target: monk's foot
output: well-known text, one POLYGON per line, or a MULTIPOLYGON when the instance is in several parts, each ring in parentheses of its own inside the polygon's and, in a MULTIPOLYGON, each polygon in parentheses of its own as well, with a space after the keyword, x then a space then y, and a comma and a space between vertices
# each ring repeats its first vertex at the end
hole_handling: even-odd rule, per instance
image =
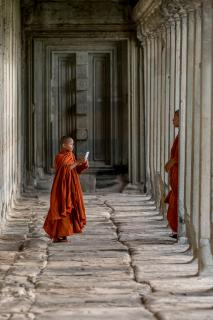
POLYGON ((60 242, 67 242, 68 241, 66 236, 65 236, 61 238, 60 237, 60 242))
POLYGON ((178 236, 177 233, 172 233, 174 234, 171 234, 168 236, 174 239, 177 239, 178 236))
POLYGON ((53 240, 53 243, 65 242, 68 242, 67 237, 65 236, 63 237, 53 238, 52 242, 53 240))

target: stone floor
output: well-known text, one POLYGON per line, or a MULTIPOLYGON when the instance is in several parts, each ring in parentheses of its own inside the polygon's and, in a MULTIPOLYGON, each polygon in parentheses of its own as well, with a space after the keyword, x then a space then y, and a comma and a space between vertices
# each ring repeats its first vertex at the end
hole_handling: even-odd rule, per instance
POLYGON ((29 319, 48 320, 86 320, 94 319, 113 320, 150 320, 154 319, 177 320, 208 320, 213 319, 213 277, 196 277, 197 265, 186 245, 180 245, 168 237, 169 230, 157 211, 153 202, 147 196, 139 195, 110 194, 105 196, 97 195, 85 195, 88 221, 84 233, 71 237, 68 243, 53 244, 44 234, 42 228, 43 221, 48 209, 48 196, 42 195, 36 198, 26 196, 17 202, 0 237, 0 280, 1 286, 0 309, 0 319, 21 320, 29 319))

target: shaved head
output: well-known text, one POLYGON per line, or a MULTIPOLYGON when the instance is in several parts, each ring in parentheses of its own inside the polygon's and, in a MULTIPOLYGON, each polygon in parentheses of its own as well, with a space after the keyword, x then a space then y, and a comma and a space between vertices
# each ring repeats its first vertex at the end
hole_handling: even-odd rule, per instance
POLYGON ((65 144, 71 141, 73 142, 74 140, 73 141, 72 137, 68 136, 63 136, 61 139, 60 144, 61 142, 61 145, 65 144))

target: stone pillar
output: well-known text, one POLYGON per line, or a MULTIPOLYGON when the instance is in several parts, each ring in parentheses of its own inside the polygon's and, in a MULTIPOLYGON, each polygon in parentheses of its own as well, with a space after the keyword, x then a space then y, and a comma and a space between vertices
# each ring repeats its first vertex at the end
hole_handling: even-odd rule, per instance
POLYGON ((146 145, 146 159, 147 185, 147 192, 151 194, 151 173, 150 152, 151 141, 150 136, 150 116, 151 112, 150 108, 151 104, 150 88, 151 80, 150 81, 151 75, 151 39, 147 37, 147 44, 146 55, 144 63, 147 67, 146 78, 145 83, 146 81, 146 99, 145 112, 146 116, 145 121, 145 125, 146 145))
POLYGON ((175 20, 173 20, 172 19, 170 28, 171 36, 171 62, 170 81, 170 101, 169 120, 170 129, 169 132, 169 146, 171 147, 172 144, 174 140, 174 127, 172 121, 174 115, 175 107, 175 97, 176 79, 175 75, 176 69, 176 29, 175 20))
POLYGON ((180 61, 181 53, 181 26, 180 17, 178 17, 175 22, 176 26, 176 34, 175 53, 175 110, 178 110, 180 107, 180 73, 181 59, 180 61))
POLYGON ((144 98, 145 93, 144 86, 144 78, 145 70, 143 62, 144 60, 144 52, 141 44, 140 42, 139 55, 139 105, 140 120, 139 127, 139 135, 140 147, 139 145, 140 151, 140 159, 139 163, 140 171, 140 179, 139 181, 141 185, 141 191, 145 191, 145 140, 145 128, 144 124, 145 124, 144 118, 145 114, 144 109, 144 98))
POLYGON ((178 223, 179 231, 178 229, 180 241, 185 241, 186 234, 185 223, 185 175, 186 173, 185 168, 186 164, 185 160, 186 132, 186 96, 187 66, 187 14, 183 14, 181 21, 181 32, 182 30, 181 37, 182 41, 181 50, 181 93, 180 100, 181 98, 180 105, 180 131, 179 135, 180 139, 179 150, 179 192, 178 207, 179 219, 178 223))
POLYGON ((1 98, 0 105, 0 128, 1 132, 0 137, 0 160, 1 164, 0 179, 0 222, 4 222, 5 219, 20 186, 20 171, 21 163, 17 161, 20 154, 21 135, 19 133, 18 129, 21 125, 17 126, 20 119, 18 116, 18 109, 20 105, 21 88, 20 83, 20 73, 21 69, 20 62, 21 37, 20 6, 20 1, 2 0, 0 2, 0 94, 1 98))
POLYGON ((162 29, 161 42, 162 58, 161 77, 161 84, 162 82, 161 89, 161 107, 162 105, 161 112, 161 148, 160 152, 161 172, 161 176, 164 184, 165 180, 165 170, 164 168, 166 160, 165 157, 165 136, 164 132, 165 124, 165 117, 164 113, 166 101, 166 53, 166 30, 164 26, 162 29))
MULTIPOLYGON (((147 193, 149 171, 148 170, 149 166, 148 168, 147 147, 148 147, 147 142, 147 133, 148 127, 147 129, 146 115, 147 111, 146 107, 148 102, 148 81, 147 83, 148 75, 148 65, 143 63, 147 60, 148 50, 148 46, 147 39, 144 38, 142 43, 141 44, 143 47, 143 54, 141 58, 143 58, 144 59, 140 62, 143 66, 143 76, 142 74, 143 80, 142 84, 143 86, 143 91, 144 95, 143 100, 144 101, 143 108, 143 113, 144 117, 143 121, 144 133, 144 167, 145 185, 145 190, 147 193)), ((142 41, 141 37, 140 38, 142 41)))
MULTIPOLYGON (((3 0, 0 0, 0 96, 3 97, 3 53, 4 55, 3 47, 3 43, 4 39, 3 38, 4 33, 3 32, 4 28, 3 23, 4 19, 3 14, 3 0)), ((0 157, 2 160, 3 150, 3 136, 4 138, 3 131, 3 106, 4 106, 3 102, 3 98, 1 98, 0 101, 0 126, 2 129, 1 128, 0 141, 0 157)), ((3 187, 4 183, 3 178, 3 165, 1 165, 0 168, 0 199, 1 209, 2 211, 3 199, 3 187)))
POLYGON ((156 170, 160 177, 161 179, 161 161, 160 157, 162 144, 161 143, 161 134, 162 106, 162 99, 161 101, 162 95, 162 40, 160 31, 157 35, 157 54, 158 62, 157 81, 157 110, 156 117, 157 119, 156 124, 157 128, 156 132, 157 138, 157 144, 156 149, 157 147, 156 153, 157 151, 156 160, 156 170))
POLYGON ((155 113, 154 115, 155 109, 154 110, 155 100, 155 92, 154 87, 155 89, 155 45, 154 47, 155 42, 152 34, 150 41, 150 56, 151 60, 150 73, 150 114, 149 112, 150 118, 150 126, 149 130, 150 134, 150 173, 152 189, 153 196, 155 196, 155 181, 154 162, 154 121, 155 113))
MULTIPOLYGON (((158 34, 156 34, 154 38, 154 77, 153 81, 154 89, 154 94, 153 113, 153 166, 155 174, 155 178, 156 180, 157 169, 156 171, 157 165, 157 135, 158 111, 158 34)), ((155 193, 156 195, 156 190, 155 193)))
POLYGON ((212 208, 211 205, 212 189, 211 184, 212 174, 211 170, 212 164, 212 107, 213 98, 212 100, 213 88, 212 90, 213 82, 213 39, 213 3, 209 0, 204 0, 202 10, 203 10, 202 19, 202 57, 201 90, 202 91, 201 98, 201 150, 200 169, 201 167, 200 180, 201 189, 200 196, 200 225, 199 258, 199 269, 200 273, 208 272, 209 268, 212 270, 213 263, 211 247, 211 221, 212 223, 211 212, 212 208))
POLYGON ((155 157, 155 174, 156 196, 156 204, 158 208, 159 208, 161 213, 163 212, 163 200, 162 202, 164 192, 163 183, 163 181, 161 175, 161 163, 160 159, 162 143, 161 145, 161 124, 162 114, 163 108, 161 99, 162 95, 162 41, 161 34, 159 31, 156 35, 156 60, 157 65, 156 80, 156 102, 155 125, 155 133, 156 137, 155 148, 156 152, 155 157))
POLYGON ((139 131, 139 121, 140 115, 138 87, 139 77, 138 69, 139 53, 136 40, 134 37, 129 40, 129 52, 128 56, 129 56, 128 60, 129 64, 129 76, 130 74, 129 81, 128 89, 129 95, 129 112, 128 117, 129 121, 128 125, 129 129, 129 171, 129 180, 133 184, 138 184, 140 179, 139 168, 140 140, 138 139, 139 131))
MULTIPOLYGON (((166 77, 166 81, 165 86, 166 84, 165 93, 165 98, 164 119, 164 125, 165 123, 164 130, 164 141, 165 145, 164 154, 164 164, 168 161, 170 153, 169 135, 170 129, 170 116, 169 118, 170 110, 170 85, 171 77, 170 79, 171 63, 171 32, 170 27, 167 23, 166 28, 166 77)), ((165 174, 165 181, 168 186, 168 174, 165 174)))
POLYGON ((195 35, 195 11, 191 11, 188 15, 188 28, 187 41, 188 45, 187 64, 187 86, 186 109, 186 150, 185 148, 186 156, 186 161, 185 192, 185 213, 186 223, 188 227, 191 222, 192 208, 191 209, 192 199, 192 194, 191 190, 192 180, 192 155, 193 135, 192 137, 193 131, 192 129, 193 125, 193 117, 194 97, 195 93, 194 90, 195 80, 194 82, 195 76, 194 78, 195 70, 195 40, 196 42, 195 35))
POLYGON ((191 227, 192 241, 195 253, 197 256, 198 240, 199 235, 200 213, 200 117, 201 109, 200 111, 201 101, 201 65, 201 17, 202 11, 200 7, 196 12, 195 17, 196 28, 195 29, 195 56, 194 60, 195 65, 194 68, 194 93, 193 116, 193 121, 192 134, 193 138, 192 151, 192 189, 190 188, 192 194, 191 221, 190 219, 191 227))

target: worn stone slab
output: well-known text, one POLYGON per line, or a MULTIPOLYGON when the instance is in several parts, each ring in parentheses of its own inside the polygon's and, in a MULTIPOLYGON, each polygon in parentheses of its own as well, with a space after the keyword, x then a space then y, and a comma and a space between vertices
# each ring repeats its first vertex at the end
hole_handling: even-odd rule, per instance
POLYGON ((204 296, 200 295, 196 296, 178 295, 170 295, 172 294, 163 295, 162 293, 158 292, 159 293, 154 293, 144 298, 144 300, 147 306, 149 306, 151 311, 155 313, 161 311, 161 312, 165 311, 182 310, 193 309, 191 310, 202 309, 213 309, 213 296, 204 296))
POLYGON ((35 277, 33 277, 28 275, 20 276, 15 275, 11 274, 9 274, 4 278, 4 283, 3 281, 2 286, 7 288, 12 286, 13 287, 24 287, 25 289, 30 288, 34 288, 35 284, 36 275, 35 277))
POLYGON ((60 294, 55 292, 54 293, 48 292, 44 294, 40 292, 37 296, 34 306, 31 310, 35 313, 35 308, 39 308, 42 310, 50 310, 55 307, 62 308, 65 310, 69 310, 71 305, 73 308, 78 307, 82 307, 82 308, 95 305, 96 307, 105 306, 130 307, 141 306, 141 299, 138 293, 134 293, 128 294, 130 293, 118 294, 112 294, 112 293, 108 295, 104 293, 105 294, 92 294, 84 292, 78 293, 71 295, 67 294, 67 295, 60 294))
POLYGON ((24 314, 14 313, 11 317, 10 319, 13 320, 33 320, 35 319, 35 315, 34 315, 31 313, 24 314))
POLYGON ((0 320, 6 320, 11 319, 11 314, 6 313, 8 314, 6 314, 2 313, 4 314, 0 314, 0 320))
POLYGON ((189 294, 193 294, 193 293, 198 295, 201 294, 205 294, 209 291, 213 290, 213 278, 211 277, 190 277, 188 278, 181 278, 157 280, 152 280, 151 279, 150 284, 154 291, 160 291, 167 292, 175 294, 179 294, 184 293, 185 295, 189 294))
POLYGON ((181 310, 166 312, 160 312, 156 313, 156 316, 165 320, 172 320, 170 319, 177 320, 189 319, 192 320, 212 320, 213 316, 213 310, 207 310, 209 309, 202 310, 197 309, 193 310, 181 310))
POLYGON ((156 279, 161 278, 165 279, 169 278, 182 277, 194 276, 197 274, 198 270, 198 266, 195 264, 184 264, 184 268, 182 264, 156 264, 146 263, 148 264, 143 264, 143 266, 136 266, 135 269, 136 277, 139 282, 150 279, 156 279))
POLYGON ((151 320, 155 319, 150 312, 142 308, 128 308, 126 307, 122 308, 118 308, 113 307, 109 308, 87 308, 75 310, 63 311, 62 312, 57 310, 53 313, 43 314, 39 315, 39 320, 58 320, 59 318, 65 320, 75 319, 80 320, 115 320, 119 319, 126 320, 151 320))
POLYGON ((32 302, 30 299, 26 299, 25 297, 17 297, 19 298, 13 297, 12 296, 10 297, 2 299, 1 297, 0 306, 0 313, 5 313, 9 311, 11 313, 27 313, 29 310, 31 306, 32 302))
POLYGON ((144 255, 142 254, 133 256, 132 259, 132 265, 136 266, 139 264, 149 263, 168 264, 168 263, 175 264, 173 263, 178 264, 189 263, 193 261, 193 257, 191 257, 183 255, 169 255, 171 256, 165 255, 158 255, 154 256, 151 252, 148 256, 148 254, 144 255))

